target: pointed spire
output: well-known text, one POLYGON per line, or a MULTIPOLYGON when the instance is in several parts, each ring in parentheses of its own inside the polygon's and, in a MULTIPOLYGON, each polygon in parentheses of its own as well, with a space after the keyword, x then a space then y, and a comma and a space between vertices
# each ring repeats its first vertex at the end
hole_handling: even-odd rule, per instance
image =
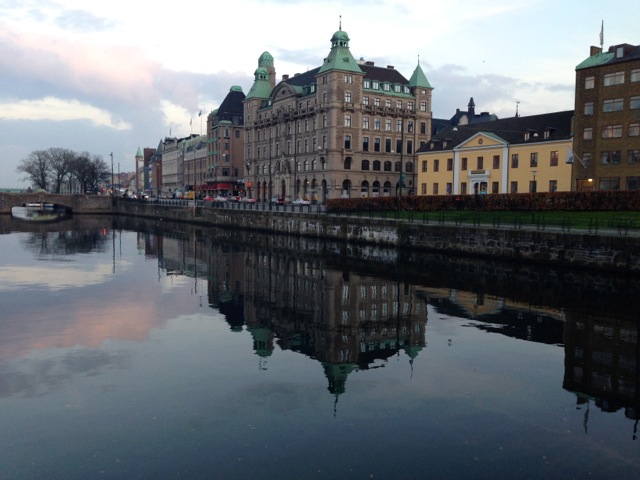
POLYGON ((415 87, 432 88, 429 82, 420 65, 420 60, 418 55, 418 63, 409 81, 409 87, 415 87))

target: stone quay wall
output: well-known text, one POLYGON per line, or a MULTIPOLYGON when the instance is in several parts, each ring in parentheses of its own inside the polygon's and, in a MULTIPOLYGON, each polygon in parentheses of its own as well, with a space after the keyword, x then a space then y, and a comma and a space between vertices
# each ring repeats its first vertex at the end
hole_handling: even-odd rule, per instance
POLYGON ((568 232, 546 230, 498 228, 470 226, 451 226, 406 222, 402 221, 349 217, 326 214, 306 214, 273 210, 168 207, 134 202, 118 202, 117 209, 119 214, 200 224, 225 228, 241 229, 331 240, 450 254, 492 258, 508 261, 542 263, 557 266, 566 266, 640 274, 640 237, 619 235, 616 231, 594 234, 580 231, 568 232))
POLYGON ((624 236, 614 231, 595 234, 579 231, 568 232, 530 229, 495 228, 472 226, 452 226, 405 222, 401 221, 338 216, 320 213, 315 214, 279 209, 245 209, 175 206, 145 202, 128 201, 108 196, 92 195, 62 195, 35 193, 0 194, 0 214, 10 214, 11 207, 34 202, 56 203, 71 208, 74 214, 112 214, 182 222, 227 228, 259 231, 360 244, 366 244, 448 254, 492 258, 517 262, 545 263, 556 266, 566 266, 640 274, 640 237, 636 235, 624 236))

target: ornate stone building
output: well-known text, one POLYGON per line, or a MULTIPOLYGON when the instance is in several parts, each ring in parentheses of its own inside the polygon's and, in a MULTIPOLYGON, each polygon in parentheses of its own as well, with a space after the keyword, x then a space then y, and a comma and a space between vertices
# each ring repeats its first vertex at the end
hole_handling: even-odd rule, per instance
POLYGON ((390 196, 405 193, 415 193, 415 152, 431 138, 431 98, 432 88, 418 63, 409 81, 392 66, 379 67, 368 61, 356 61, 350 52, 348 34, 340 29, 331 38, 331 50, 321 66, 293 76, 284 75, 277 84, 273 57, 266 51, 260 56, 254 82, 244 101, 245 150, 244 154, 246 178, 253 187, 251 195, 261 200, 279 197, 287 201, 303 198, 320 202, 333 198, 390 196))

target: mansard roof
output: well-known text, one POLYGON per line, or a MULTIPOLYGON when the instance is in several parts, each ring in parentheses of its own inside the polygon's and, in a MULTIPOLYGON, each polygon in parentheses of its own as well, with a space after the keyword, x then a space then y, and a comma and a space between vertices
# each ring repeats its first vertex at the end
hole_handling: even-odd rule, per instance
POLYGON ((484 133, 499 137, 509 144, 538 143, 571 139, 573 135, 572 128, 573 110, 522 117, 513 117, 491 121, 475 123, 468 125, 451 126, 441 131, 421 148, 418 153, 451 150, 478 133, 484 133), (544 132, 549 132, 546 139, 544 132))

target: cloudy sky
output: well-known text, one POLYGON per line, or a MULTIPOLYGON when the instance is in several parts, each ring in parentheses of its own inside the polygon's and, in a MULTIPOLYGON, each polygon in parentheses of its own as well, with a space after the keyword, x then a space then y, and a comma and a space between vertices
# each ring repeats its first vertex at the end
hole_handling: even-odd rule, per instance
POLYGON ((140 0, 0 0, 0 188, 27 187, 15 170, 18 162, 34 150, 59 147, 103 156, 108 163, 111 151, 121 171, 133 171, 136 148, 155 147, 165 135, 184 136, 202 131, 198 111, 208 112, 219 105, 233 84, 248 92, 259 57, 265 50, 273 54, 278 79, 319 66, 330 50, 330 40, 342 17, 342 29, 348 33, 352 55, 383 65, 393 65, 408 79, 419 61, 433 87, 433 116, 449 119, 457 108, 465 109, 470 97, 474 97, 477 111, 490 111, 501 118, 513 116, 518 102, 521 116, 573 109, 575 66, 588 56, 590 45, 598 45, 603 20, 605 48, 618 43, 640 44, 637 23, 640 6, 637 0, 485 0, 449 0, 445 2, 409 0, 359 0, 351 2, 294 0, 236 0, 222 3, 187 0, 165 6, 140 0))

